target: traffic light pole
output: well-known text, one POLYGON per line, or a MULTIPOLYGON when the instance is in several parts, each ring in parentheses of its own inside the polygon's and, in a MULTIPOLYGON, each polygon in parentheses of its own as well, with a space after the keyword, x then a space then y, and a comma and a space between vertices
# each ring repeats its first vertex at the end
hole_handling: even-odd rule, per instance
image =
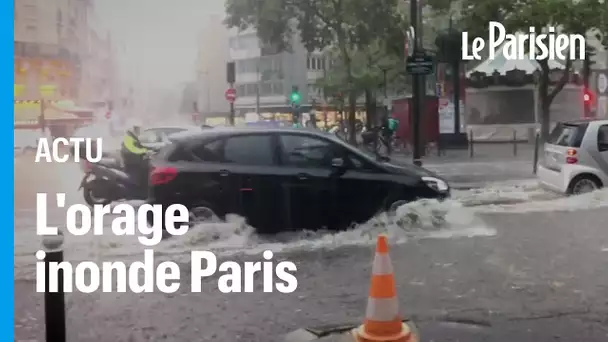
MULTIPOLYGON (((411 123, 413 151, 413 163, 418 166, 422 166, 421 155, 421 138, 420 125, 422 92, 424 85, 424 76, 413 74, 412 77, 412 109, 410 113, 411 119, 411 123)), ((418 17, 418 0, 410 0, 410 6, 411 24, 414 29, 413 53, 414 57, 419 51, 420 46, 419 42, 418 17)))
MULTIPOLYGON (((235 124, 235 114, 234 101, 231 101, 230 104, 230 109, 229 122, 231 126, 234 126, 235 124)), ((234 83, 230 83, 230 88, 233 89, 234 89, 234 83)))
POLYGON ((453 76, 454 108, 454 132, 456 135, 460 134, 461 123, 460 120, 461 116, 460 109, 460 101, 461 101, 460 97, 461 93, 460 85, 460 60, 458 57, 454 57, 452 68, 453 68, 453 76))

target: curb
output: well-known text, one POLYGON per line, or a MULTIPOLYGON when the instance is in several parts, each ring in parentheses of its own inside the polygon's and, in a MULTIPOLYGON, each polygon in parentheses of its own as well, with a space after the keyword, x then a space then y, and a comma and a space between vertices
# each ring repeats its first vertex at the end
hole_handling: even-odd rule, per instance
POLYGON ((519 185, 523 182, 528 182, 533 183, 536 179, 534 178, 524 178, 520 179, 513 179, 502 181, 491 181, 473 182, 467 183, 469 182, 448 182, 452 190, 467 190, 485 188, 491 186, 515 186, 519 185))

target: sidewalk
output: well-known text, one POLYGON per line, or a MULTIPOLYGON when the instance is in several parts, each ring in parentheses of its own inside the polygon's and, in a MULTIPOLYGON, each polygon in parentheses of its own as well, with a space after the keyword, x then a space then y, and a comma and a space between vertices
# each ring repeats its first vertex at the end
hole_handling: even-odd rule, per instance
MULTIPOLYGON (((423 156, 423 163, 439 163, 462 162, 489 161, 510 161, 514 160, 521 161, 528 161, 532 163, 534 156, 534 145, 526 143, 519 143, 515 146, 511 143, 478 143, 473 146, 472 157, 470 149, 450 150, 442 150, 440 156, 435 148, 427 152, 427 155, 423 156)), ((394 153, 392 158, 406 159, 411 161, 412 157, 411 153, 404 154, 394 153)))
MULTIPOLYGON (((475 147, 473 159, 470 155, 470 150, 447 150, 439 157, 436 151, 432 151, 422 159, 422 166, 436 173, 449 181, 454 188, 463 188, 482 187, 488 183, 528 180, 537 178, 533 173, 534 149, 533 145, 523 143, 517 146, 517 155, 514 155, 513 144, 486 144, 475 147)), ((402 155, 394 154, 391 158, 395 163, 412 163, 412 155, 402 155)))

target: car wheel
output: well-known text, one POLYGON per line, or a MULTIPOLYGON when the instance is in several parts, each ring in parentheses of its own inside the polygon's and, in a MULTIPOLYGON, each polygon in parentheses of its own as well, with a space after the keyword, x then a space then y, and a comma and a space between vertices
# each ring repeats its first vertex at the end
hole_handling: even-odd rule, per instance
POLYGON ((189 220, 191 224, 210 223, 217 222, 219 219, 217 215, 213 209, 209 205, 205 204, 198 204, 193 206, 189 210, 189 220))
POLYGON ((576 177, 572 180, 568 191, 570 195, 578 195, 591 192, 601 188, 602 186, 601 181, 594 176, 590 175, 582 175, 576 177))

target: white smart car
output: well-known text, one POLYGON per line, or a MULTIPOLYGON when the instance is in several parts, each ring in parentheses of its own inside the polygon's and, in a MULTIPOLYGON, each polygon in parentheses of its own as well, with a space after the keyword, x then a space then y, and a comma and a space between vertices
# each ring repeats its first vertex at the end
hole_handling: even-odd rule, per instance
POLYGON ((566 194, 579 194, 593 191, 608 185, 608 120, 586 120, 558 123, 552 132, 544 148, 544 154, 540 158, 537 175, 541 186, 553 191, 566 194))

